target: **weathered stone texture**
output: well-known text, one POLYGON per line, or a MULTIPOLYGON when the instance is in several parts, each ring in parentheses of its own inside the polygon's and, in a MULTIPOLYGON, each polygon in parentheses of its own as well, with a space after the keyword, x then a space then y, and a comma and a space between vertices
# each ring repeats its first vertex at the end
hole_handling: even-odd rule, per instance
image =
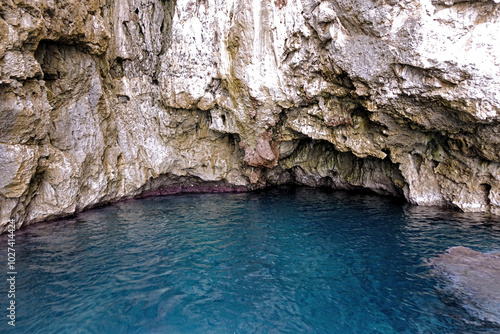
POLYGON ((11 217, 20 225, 78 211, 91 206, 139 194, 192 185, 197 189, 252 189, 272 184, 295 183, 346 189, 368 188, 380 193, 404 196, 409 202, 424 205, 446 205, 469 211, 500 213, 500 36, 500 5, 495 1, 459 1, 273 0, 257 1, 235 0, 128 0, 56 1, 10 0, 0 2, 0 218, 2 225, 11 217))
POLYGON ((444 277, 447 281, 441 288, 444 293, 453 297, 472 315, 481 319, 500 324, 500 282, 498 278, 500 274, 500 253, 484 253, 472 250, 468 247, 451 247, 446 253, 430 259, 428 263, 436 275, 444 277))

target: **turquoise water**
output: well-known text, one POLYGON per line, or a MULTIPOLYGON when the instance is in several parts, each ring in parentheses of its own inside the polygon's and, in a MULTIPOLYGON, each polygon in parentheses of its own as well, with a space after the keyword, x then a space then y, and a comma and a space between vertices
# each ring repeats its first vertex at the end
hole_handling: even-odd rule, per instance
MULTIPOLYGON (((88 211, 70 219, 30 226, 16 233, 16 306, 16 333, 499 333, 500 328, 469 317, 453 299, 441 295, 436 288, 441 282, 431 276, 423 261, 453 246, 460 245, 483 251, 500 250, 500 222, 496 219, 433 208, 407 206, 385 197, 299 188, 274 190, 246 194, 196 194, 171 196, 121 202, 105 208, 88 211)), ((0 332, 7 333, 12 329, 7 324, 7 285, 3 279, 0 332)), ((0 237, 2 255, 6 253, 6 234, 0 237)))

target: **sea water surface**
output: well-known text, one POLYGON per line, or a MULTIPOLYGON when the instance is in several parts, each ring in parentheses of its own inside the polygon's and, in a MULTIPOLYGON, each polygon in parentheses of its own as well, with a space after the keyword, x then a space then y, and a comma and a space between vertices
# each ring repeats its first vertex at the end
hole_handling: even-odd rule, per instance
MULTIPOLYGON (((286 188, 253 193, 227 194, 189 194, 127 201, 82 213, 71 219, 33 225, 16 232, 16 328, 7 325, 8 287, 4 278, 2 285, 0 332, 33 333, 350 333, 500 333, 500 328, 469 316, 454 299, 441 295, 437 288, 442 282, 431 274, 423 261, 453 246, 465 246, 484 252, 500 250, 500 223, 498 218, 454 212, 438 208, 408 206, 387 197, 299 188, 286 188)), ((7 236, 2 234, 0 249, 6 260, 7 236)))

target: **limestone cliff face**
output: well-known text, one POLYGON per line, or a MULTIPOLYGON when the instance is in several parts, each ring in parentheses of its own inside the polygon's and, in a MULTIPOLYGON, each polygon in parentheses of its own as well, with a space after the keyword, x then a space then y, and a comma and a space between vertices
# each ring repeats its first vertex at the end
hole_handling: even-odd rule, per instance
POLYGON ((450 205, 466 211, 500 213, 500 9, 499 0, 378 0, 256 0, 113 0, 66 1, 5 0, 0 3, 0 221, 3 225, 10 217, 23 224, 72 213, 94 205, 144 193, 167 193, 176 191, 250 189, 276 184, 293 183, 348 189, 368 188, 380 193, 404 196, 409 202, 424 205, 450 205))

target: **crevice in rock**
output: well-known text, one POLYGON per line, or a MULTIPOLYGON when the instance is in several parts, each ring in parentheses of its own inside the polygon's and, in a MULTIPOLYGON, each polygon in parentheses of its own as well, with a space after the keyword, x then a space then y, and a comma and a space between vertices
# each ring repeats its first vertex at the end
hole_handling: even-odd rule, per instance
POLYGON ((139 34, 142 39, 143 41, 145 37, 144 35, 144 32, 141 24, 139 23, 137 24, 138 28, 139 34))
POLYGON ((35 58, 41 66, 43 74, 43 79, 46 81, 55 80, 59 79, 63 77, 65 73, 62 72, 63 65, 63 61, 62 56, 59 51, 59 44, 55 42, 42 40, 39 44, 35 52, 35 58))
POLYGON ((126 95, 117 95, 118 100, 122 103, 128 103, 126 102, 130 101, 130 97, 126 95))
POLYGON ((176 5, 176 0, 161 0, 161 5, 163 6, 164 14, 160 29, 163 37, 161 41, 162 45, 161 51, 160 55, 164 53, 170 44, 172 23, 173 17, 175 13, 176 5))
POLYGON ((45 173, 49 162, 48 161, 47 157, 40 157, 35 171, 30 180, 28 190, 25 196, 26 201, 22 204, 25 206, 23 211, 23 215, 27 215, 30 204, 37 195, 41 185, 45 177, 45 173))
POLYGON ((124 59, 120 57, 115 57, 117 58, 113 59, 110 65, 110 70, 109 72, 112 78, 119 78, 123 76, 123 65, 124 59))
POLYGON ((484 194, 484 201, 486 205, 487 206, 489 207, 491 205, 490 194, 492 188, 490 184, 489 184, 484 183, 480 185, 480 186, 484 194))

